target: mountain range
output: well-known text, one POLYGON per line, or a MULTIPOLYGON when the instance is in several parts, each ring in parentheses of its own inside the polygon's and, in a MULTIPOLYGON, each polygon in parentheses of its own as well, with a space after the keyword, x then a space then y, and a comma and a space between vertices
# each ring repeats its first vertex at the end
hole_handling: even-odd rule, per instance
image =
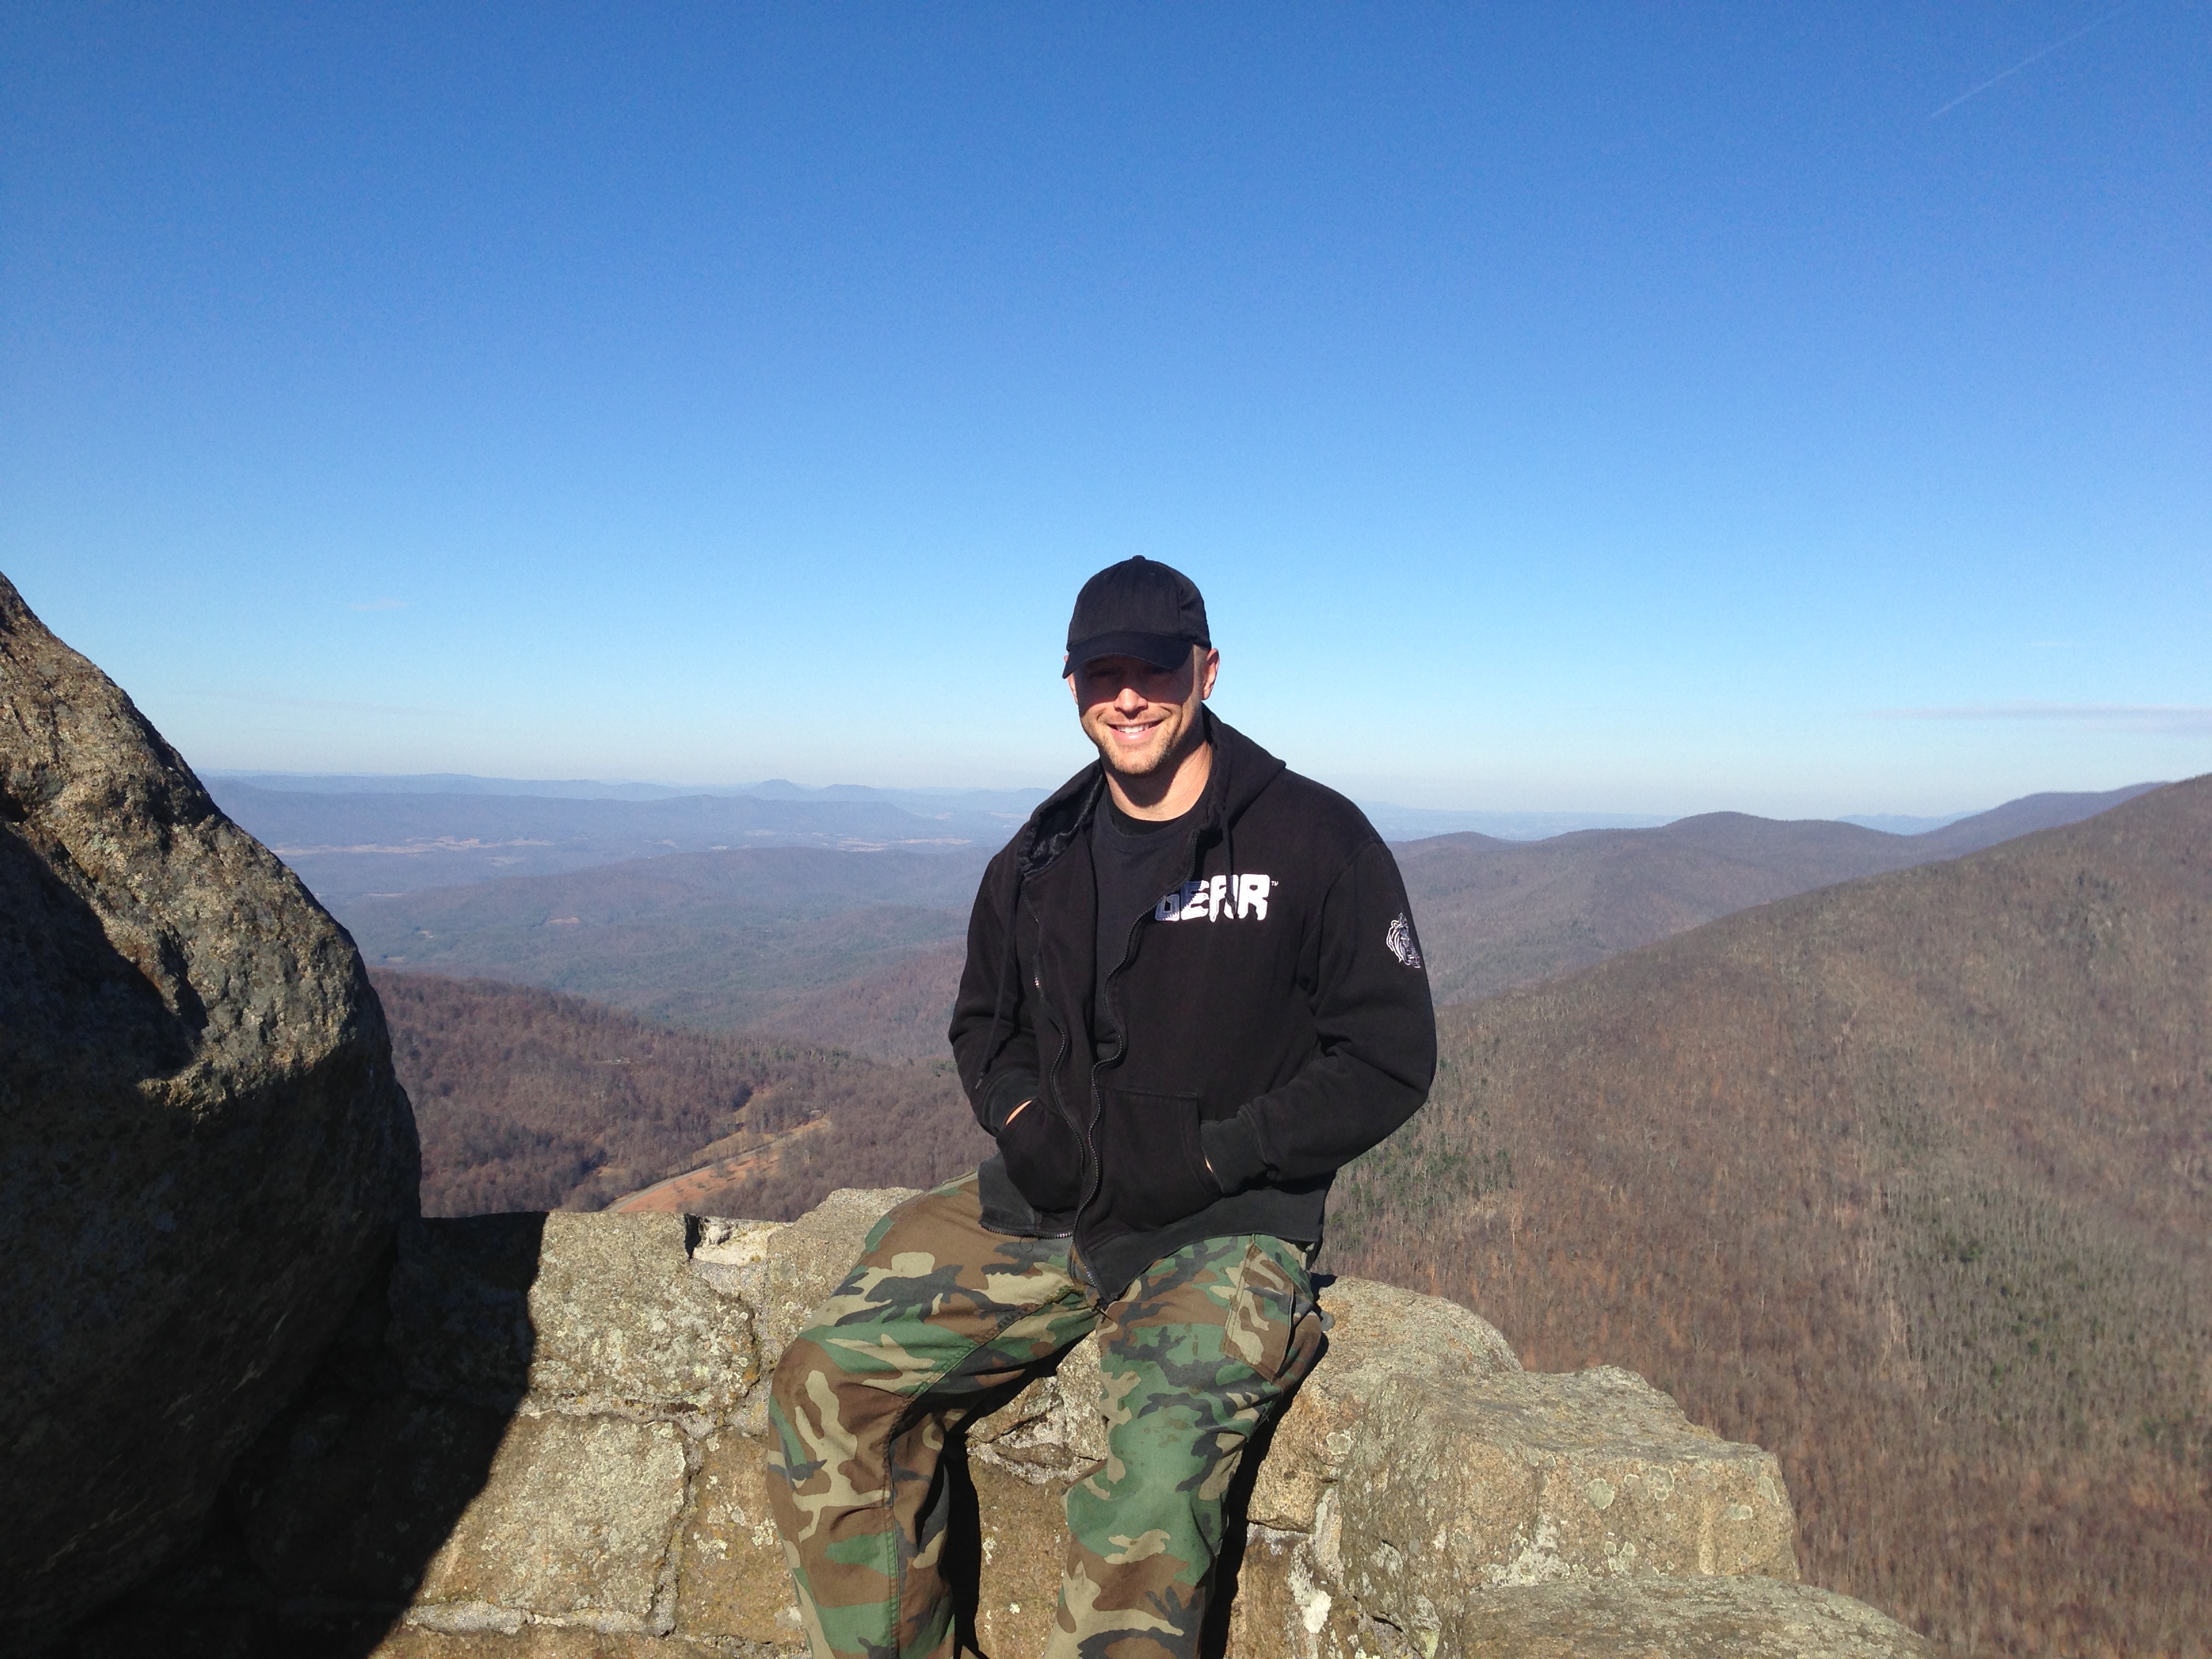
MULTIPOLYGON (((320 892, 375 966, 461 975, 488 975, 594 998, 657 1018, 719 1029, 766 1031, 894 1060, 938 1057, 962 958, 967 914, 982 864, 999 837, 925 854, 902 848, 870 853, 791 847, 689 852, 391 895, 320 892)), ((1902 837, 1855 825, 1715 813, 1657 828, 1586 830, 1529 842, 1468 833, 1396 846, 1438 1001, 1463 1000, 1581 967, 1735 910, 1842 880, 1959 855, 2021 833, 2087 817, 2151 786, 2103 793, 2034 795, 1926 834, 1902 837)), ((410 814, 436 798, 393 795, 410 814)), ((288 857, 313 884, 315 864, 295 852, 288 857)))
POLYGON ((1477 835, 1451 835, 1399 845, 1395 850, 1409 891, 1438 1002, 1468 1000, 1577 969, 1734 911, 1842 881, 1960 856, 2027 833, 2092 817, 2156 786, 2138 785, 2107 793, 2033 794, 1927 832, 1903 836, 1839 821, 1773 821, 1738 813, 1701 814, 1654 829, 1581 831, 1534 842, 1510 842, 1477 835))
MULTIPOLYGON (((1026 817, 1032 798, 1018 792, 883 792, 851 787, 811 791, 771 783, 748 793, 586 794, 550 791, 649 787, 552 784, 465 788, 507 781, 461 778, 451 787, 313 789, 218 775, 208 785, 224 811, 283 857, 331 908, 362 899, 465 885, 504 877, 554 874, 676 853, 787 847, 865 852, 961 853, 1000 846, 1026 817)), ((433 778, 381 780, 391 784, 433 785, 433 778)))
MULTIPOLYGON (((289 860, 326 902, 467 884, 502 876, 552 873, 669 852, 792 846, 870 851, 890 848, 931 852, 1001 845, 1046 790, 890 789, 848 784, 811 788, 781 780, 720 788, 573 780, 517 780, 446 774, 398 775, 223 772, 204 780, 228 814, 289 860)), ((1363 809, 1386 839, 1406 840, 1470 830, 1511 841, 1530 841, 1591 828, 1656 827, 1664 818, 1630 814, 1443 810, 1364 801, 1363 809)), ((1863 819, 1899 833, 1924 830, 1949 820, 1863 819)))

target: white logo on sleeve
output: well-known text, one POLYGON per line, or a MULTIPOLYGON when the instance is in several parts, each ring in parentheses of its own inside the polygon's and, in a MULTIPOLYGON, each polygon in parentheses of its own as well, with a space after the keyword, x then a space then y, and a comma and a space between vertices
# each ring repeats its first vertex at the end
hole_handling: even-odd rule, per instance
POLYGON ((1189 882, 1160 898, 1152 915, 1157 921, 1176 921, 1267 919, 1273 878, 1264 873, 1217 875, 1189 882))
POLYGON ((1386 933, 1385 943, 1394 956, 1407 969, 1420 969, 1423 963, 1408 916, 1402 913, 1389 924, 1386 933))

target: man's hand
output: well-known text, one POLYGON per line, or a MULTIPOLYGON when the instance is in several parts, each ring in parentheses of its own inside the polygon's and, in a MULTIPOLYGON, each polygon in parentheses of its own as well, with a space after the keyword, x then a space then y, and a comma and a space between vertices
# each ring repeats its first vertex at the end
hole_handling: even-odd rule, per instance
POLYGON ((1032 1100, 1025 1100, 1018 1103, 1008 1113, 1002 1124, 1002 1130, 1012 1124, 1016 1118, 1032 1103, 1032 1100))

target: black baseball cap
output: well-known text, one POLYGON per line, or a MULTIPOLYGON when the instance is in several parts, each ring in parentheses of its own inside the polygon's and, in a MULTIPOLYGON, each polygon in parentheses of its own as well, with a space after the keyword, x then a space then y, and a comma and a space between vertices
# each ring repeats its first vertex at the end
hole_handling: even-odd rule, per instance
POLYGON ((1211 643, 1204 600, 1194 581, 1170 567, 1137 556, 1097 572, 1079 592, 1069 626, 1063 678, 1089 661, 1106 656, 1129 656, 1164 669, 1174 669, 1188 661, 1192 646, 1210 648, 1211 643))

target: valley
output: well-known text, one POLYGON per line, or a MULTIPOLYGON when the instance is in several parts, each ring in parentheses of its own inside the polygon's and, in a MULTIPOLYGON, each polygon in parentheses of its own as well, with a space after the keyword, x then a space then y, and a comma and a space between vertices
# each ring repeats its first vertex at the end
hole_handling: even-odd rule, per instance
POLYGON ((223 810, 288 861, 327 906, 514 877, 549 875, 666 854, 794 847, 869 854, 890 849, 926 854, 994 849, 1024 818, 1036 791, 884 791, 856 787, 810 790, 775 782, 741 793, 698 793, 662 789, 476 779, 315 779, 216 775, 208 784, 223 810))
POLYGON ((523 986, 385 971, 374 978, 392 1030, 395 1067, 414 1104, 422 1147, 424 1213, 444 1216, 536 1208, 596 1209, 713 1161, 730 1173, 690 1184, 686 1199, 697 1212, 791 1219, 837 1186, 911 1184, 948 1178, 988 1152, 946 1061, 886 1065, 818 1047, 672 1027, 584 1000, 523 986), (827 1122, 835 1135, 800 1132, 827 1122))

